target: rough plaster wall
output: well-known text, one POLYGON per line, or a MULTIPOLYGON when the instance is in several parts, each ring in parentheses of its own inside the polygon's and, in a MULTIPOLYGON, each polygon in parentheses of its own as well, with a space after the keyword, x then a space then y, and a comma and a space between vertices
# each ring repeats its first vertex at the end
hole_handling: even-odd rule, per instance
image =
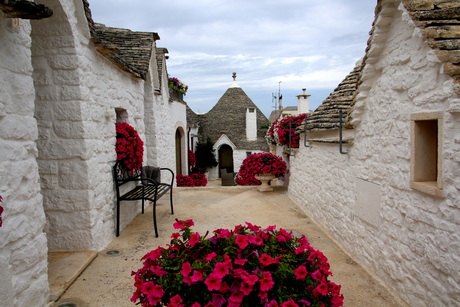
MULTIPOLYGON (((93 149, 92 154, 88 159, 90 179, 91 225, 93 248, 99 250, 109 243, 114 238, 115 218, 115 194, 112 167, 116 160, 115 145, 116 138, 115 127, 116 115, 115 108, 122 108, 128 112, 128 123, 137 130, 141 139, 146 142, 144 119, 144 81, 133 77, 115 67, 98 53, 91 44, 82 44, 80 52, 81 56, 81 62, 84 68, 82 84, 88 90, 88 100, 84 102, 83 116, 86 126, 86 143, 93 149)), ((140 200, 139 202, 121 202, 120 229, 124 228, 141 210, 140 200)), ((144 145, 144 161, 147 161, 147 151, 144 145)))
MULTIPOLYGON (((311 148, 301 148, 299 154, 291 162, 292 171, 289 192, 293 199, 309 212, 332 233, 335 238, 368 268, 412 306, 452 306, 460 304, 459 242, 460 210, 459 144, 458 129, 460 125, 458 113, 444 112, 443 159, 445 198, 439 199, 410 189, 410 114, 415 112, 445 110, 458 101, 452 88, 452 81, 441 73, 441 67, 433 53, 426 45, 401 7, 388 30, 387 41, 374 44, 371 52, 381 52, 378 61, 370 60, 363 72, 363 82, 356 106, 355 141, 349 155, 340 155, 337 146, 313 144, 311 148), (354 215, 357 192, 355 185, 356 180, 365 180, 380 188, 380 203, 378 208, 379 228, 354 215)), ((381 22, 389 22, 388 18, 381 22)))
MULTIPOLYGON (((170 168, 175 172, 175 126, 179 120, 183 120, 184 125, 186 123, 185 112, 185 106, 177 102, 168 103, 168 95, 163 95, 161 96, 156 96, 154 101, 153 122, 152 122, 155 135, 156 146, 155 146, 152 160, 149 159, 149 164, 156 166, 170 168)), ((167 87, 163 87, 162 91, 163 93, 167 92, 167 87)), ((182 128, 186 131, 185 127, 182 128)))
MULTIPOLYGON (((170 126, 173 130, 174 134, 174 140, 173 147, 171 149, 175 150, 175 133, 178 128, 182 135, 181 140, 181 170, 182 174, 187 174, 188 166, 187 130, 186 117, 186 105, 180 102, 174 101, 169 103, 169 113, 171 117, 171 121, 168 126, 163 127, 163 130, 169 129, 170 126)), ((164 154, 171 156, 175 158, 175 151, 169 151, 169 153, 164 151, 164 154)), ((168 164, 174 162, 170 160, 162 162, 168 164)), ((175 174, 179 173, 175 169, 175 168, 171 168, 175 174)), ((170 143, 172 139, 166 139, 165 142, 170 143)))
POLYGON ((46 237, 43 231, 45 222, 42 197, 40 193, 38 166, 36 162, 37 150, 35 143, 38 134, 36 121, 34 117, 34 91, 32 78, 30 26, 29 21, 8 19, 0 12, 0 131, 0 194, 4 198, 2 206, 6 209, 3 214, 3 225, 0 230, 0 306, 46 306, 49 291, 47 269, 47 246, 46 237))
MULTIPOLYGON (((48 5, 53 9, 54 15, 50 19, 33 23, 34 76, 37 90, 37 109, 36 114, 39 124, 40 138, 38 142, 40 171, 47 216, 49 246, 50 250, 100 250, 111 241, 114 235, 114 187, 111 167, 117 158, 114 150, 115 138, 115 108, 122 108, 127 110, 129 117, 129 123, 137 129, 141 138, 145 141, 143 117, 143 81, 132 77, 116 68, 98 53, 89 41, 89 34, 80 2, 63 1, 62 4, 49 1, 48 5)), ((140 210, 139 203, 122 203, 121 218, 122 227, 131 221, 140 210)))

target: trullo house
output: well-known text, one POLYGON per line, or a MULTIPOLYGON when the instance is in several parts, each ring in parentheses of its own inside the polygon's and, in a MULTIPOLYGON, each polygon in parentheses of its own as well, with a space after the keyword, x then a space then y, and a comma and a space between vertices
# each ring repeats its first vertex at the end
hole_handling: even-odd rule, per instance
POLYGON ((327 100, 306 121, 306 142, 291 160, 289 195, 332 234, 341 245, 411 306, 460 306, 460 65, 460 2, 456 0, 379 0, 377 4, 375 18, 364 59, 353 72, 355 86, 342 82, 332 100, 327 100), (339 121, 340 109, 343 113, 343 124, 339 121))
MULTIPOLYGON (((135 128, 145 143, 144 164, 165 166, 176 171, 176 160, 185 161, 177 167, 186 171, 186 104, 180 99, 170 99, 168 85, 167 50, 156 46, 159 34, 151 32, 137 32, 107 27, 93 22, 87 0, 41 0, 40 4, 24 1, 18 6, 15 1, 0 1, 0 194, 3 198, 3 224, 0 230, 0 306, 44 306, 58 294, 51 293, 48 284, 48 253, 63 251, 87 251, 95 253, 105 247, 115 237, 114 188, 112 169, 116 159, 115 146, 115 122, 126 121, 135 128)), ((140 207, 133 202, 122 207, 122 228, 139 213, 140 207)))

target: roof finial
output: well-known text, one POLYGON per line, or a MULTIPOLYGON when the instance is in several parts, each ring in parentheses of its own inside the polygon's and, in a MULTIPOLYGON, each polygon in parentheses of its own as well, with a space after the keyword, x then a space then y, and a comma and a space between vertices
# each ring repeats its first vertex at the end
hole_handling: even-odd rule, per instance
POLYGON ((233 72, 232 76, 233 80, 231 86, 230 84, 230 88, 239 88, 239 86, 236 81, 236 76, 237 78, 236 72, 233 72))

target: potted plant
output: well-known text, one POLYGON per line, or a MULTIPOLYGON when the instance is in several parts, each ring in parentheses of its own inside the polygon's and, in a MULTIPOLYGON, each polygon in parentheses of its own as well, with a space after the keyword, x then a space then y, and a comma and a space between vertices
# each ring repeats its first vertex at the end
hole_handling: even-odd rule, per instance
POLYGON ((280 145, 278 146, 287 145, 293 148, 298 148, 300 136, 296 132, 297 127, 300 126, 307 116, 307 114, 301 114, 296 116, 286 116, 273 121, 268 131, 267 130, 266 138, 269 145, 280 145))
POLYGON ((181 81, 177 78, 173 77, 169 77, 168 80, 168 87, 180 93, 185 95, 188 89, 188 86, 186 85, 181 81))
POLYGON ((286 169, 286 163, 278 156, 271 153, 263 152, 251 154, 245 158, 235 178, 236 183, 240 185, 260 185, 259 192, 272 191, 274 189, 267 184, 273 179, 284 176, 286 169))
POLYGON ((247 222, 243 225, 236 226, 233 230, 223 229, 214 230, 208 239, 209 231, 203 236, 193 232, 190 227, 194 225, 192 220, 181 221, 176 219, 174 226, 181 233, 173 233, 171 241, 167 248, 159 247, 143 256, 143 266, 137 271, 133 273, 135 290, 130 301, 146 306, 190 306, 194 307, 251 306, 291 307, 300 306, 329 306, 334 307, 343 306, 343 297, 340 293, 341 286, 329 281, 328 277, 332 275, 327 258, 319 251, 312 248, 305 236, 295 237, 291 232, 271 226, 265 229, 247 222))

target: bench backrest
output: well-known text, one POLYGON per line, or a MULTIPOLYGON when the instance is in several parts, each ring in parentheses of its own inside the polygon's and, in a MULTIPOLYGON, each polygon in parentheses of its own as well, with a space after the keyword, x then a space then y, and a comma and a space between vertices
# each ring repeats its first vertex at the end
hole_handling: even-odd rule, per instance
POLYGON ((117 186, 117 187, 124 184, 125 183, 132 181, 141 177, 141 169, 134 171, 130 170, 126 167, 119 161, 117 161, 114 166, 113 169, 114 180, 117 186))

